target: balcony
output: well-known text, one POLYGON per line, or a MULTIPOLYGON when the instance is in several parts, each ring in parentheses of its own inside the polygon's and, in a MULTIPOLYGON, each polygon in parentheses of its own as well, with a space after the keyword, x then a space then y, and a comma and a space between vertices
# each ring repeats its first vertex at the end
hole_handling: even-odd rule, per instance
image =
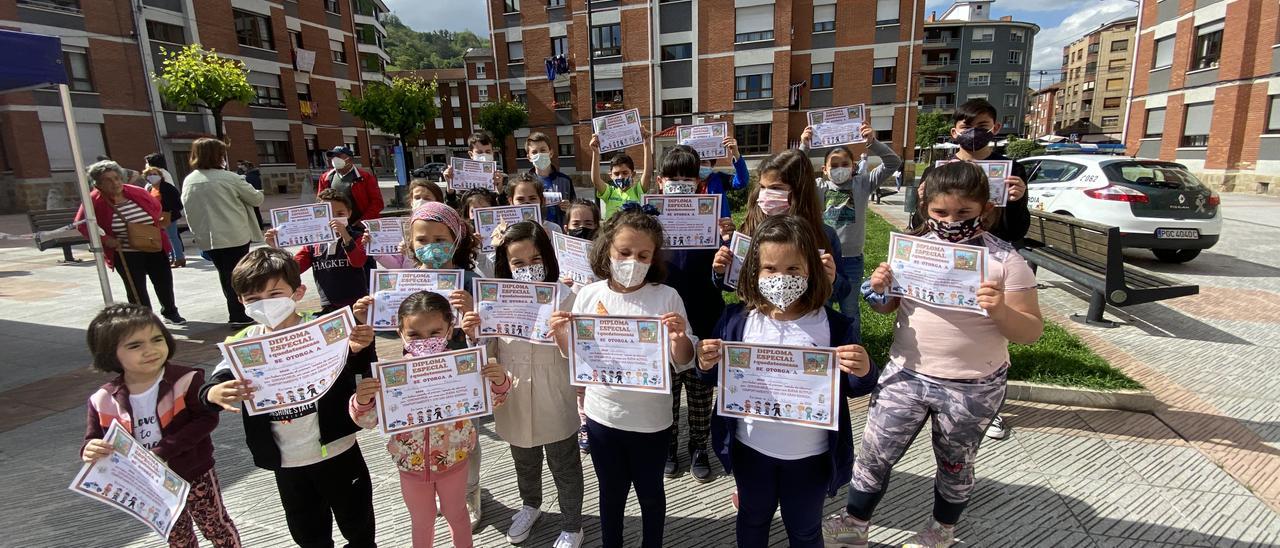
POLYGON ((391 59, 384 49, 379 44, 370 44, 361 42, 357 42, 357 50, 359 53, 375 55, 382 58, 385 62, 390 62, 391 59))
POLYGON ((940 82, 928 82, 922 83, 919 90, 921 93, 954 91, 956 83, 955 81, 944 81, 940 82))
POLYGON ((949 113, 955 110, 955 103, 943 103, 941 104, 925 104, 920 107, 920 110, 924 112, 934 112, 949 113))
POLYGON ((954 60, 929 60, 924 63, 922 70, 925 71, 955 71, 958 66, 958 61, 954 60))
POLYGON ((924 39, 924 48, 953 48, 958 47, 960 40, 958 37, 954 37, 944 36, 945 37, 929 38, 924 39))

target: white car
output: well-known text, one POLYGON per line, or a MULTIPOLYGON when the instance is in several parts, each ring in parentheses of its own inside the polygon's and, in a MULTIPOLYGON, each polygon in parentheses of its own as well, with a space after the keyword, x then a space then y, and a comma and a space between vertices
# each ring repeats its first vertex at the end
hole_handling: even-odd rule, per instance
POLYGON ((1201 183, 1182 165, 1178 163, 1126 157, 1083 155, 1056 155, 1025 158, 1019 161, 1027 173, 1028 208, 1072 216, 1120 228, 1123 247, 1150 249, 1159 261, 1175 263, 1187 262, 1218 242, 1222 226, 1219 196, 1201 183))

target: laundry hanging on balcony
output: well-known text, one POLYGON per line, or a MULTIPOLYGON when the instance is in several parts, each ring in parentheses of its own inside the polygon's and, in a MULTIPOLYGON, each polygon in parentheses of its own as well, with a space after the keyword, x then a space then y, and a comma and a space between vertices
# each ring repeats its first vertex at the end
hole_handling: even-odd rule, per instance
POLYGON ((545 63, 546 74, 549 81, 555 81, 559 75, 568 75, 570 72, 569 62, 565 55, 561 54, 546 58, 545 63))
POLYGON ((800 106, 800 92, 807 84, 807 80, 789 86, 789 110, 799 110, 800 106))

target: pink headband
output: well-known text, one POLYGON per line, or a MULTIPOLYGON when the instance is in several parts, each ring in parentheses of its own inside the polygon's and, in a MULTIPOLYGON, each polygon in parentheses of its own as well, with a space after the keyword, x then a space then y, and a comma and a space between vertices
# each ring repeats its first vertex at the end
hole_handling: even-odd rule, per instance
POLYGON ((426 202, 413 210, 410 223, 419 220, 444 223, 452 231, 455 237, 455 246, 459 243, 464 235, 465 226, 461 217, 455 210, 440 202, 426 202))

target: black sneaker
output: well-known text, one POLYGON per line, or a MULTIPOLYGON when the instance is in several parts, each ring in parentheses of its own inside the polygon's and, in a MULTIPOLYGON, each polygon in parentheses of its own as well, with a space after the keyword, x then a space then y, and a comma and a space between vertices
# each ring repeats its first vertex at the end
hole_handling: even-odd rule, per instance
POLYGON ((667 458, 664 469, 664 476, 667 478, 674 478, 678 476, 678 457, 675 449, 671 448, 668 452, 667 458))
POLYGON ((706 483, 710 482, 714 479, 709 464, 708 457, 705 450, 701 449, 695 449, 691 455, 691 475, 698 483, 706 483))
POLYGON ((181 316, 176 312, 168 314, 162 314, 163 319, 165 324, 176 325, 181 326, 186 324, 187 320, 181 316))
POLYGON ((243 319, 233 319, 228 321, 227 324, 229 327, 236 328, 241 328, 252 324, 255 322, 250 318, 243 319))

